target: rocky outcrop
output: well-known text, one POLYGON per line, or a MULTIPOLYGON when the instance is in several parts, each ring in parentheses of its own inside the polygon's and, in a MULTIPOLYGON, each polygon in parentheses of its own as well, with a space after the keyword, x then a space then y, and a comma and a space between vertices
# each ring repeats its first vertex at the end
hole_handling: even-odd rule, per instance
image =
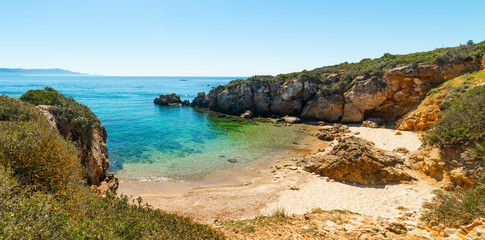
POLYGON ((450 103, 465 92, 481 84, 485 83, 485 77, 482 71, 471 74, 467 74, 445 82, 445 83, 433 89, 427 93, 425 99, 414 109, 403 116, 396 124, 397 129, 402 130, 414 130, 423 131, 428 130, 430 126, 438 122, 443 116, 442 111, 452 104, 450 103))
POLYGON ((311 81, 300 78, 282 83, 273 81, 262 81, 258 80, 250 81, 245 81, 239 80, 227 86, 220 86, 212 89, 206 97, 204 93, 200 93, 193 101, 191 105, 194 107, 203 107, 208 106, 211 110, 228 114, 239 115, 249 110, 255 114, 264 116, 274 114, 282 116, 288 115, 293 116, 299 116, 306 103, 315 95, 318 88, 318 84, 311 81))
POLYGON ((194 100, 191 105, 195 107, 207 107, 214 111, 235 115, 239 115, 249 110, 255 114, 263 116, 272 115, 289 115, 311 120, 322 120, 330 122, 359 122, 370 117, 376 117, 381 118, 385 121, 395 121, 414 108, 423 100, 433 84, 440 83, 468 72, 472 72, 483 68, 482 59, 469 59, 459 63, 436 65, 436 64, 400 67, 386 71, 381 78, 358 76, 351 82, 352 87, 347 91, 341 94, 325 95, 318 91, 322 86, 338 83, 343 75, 338 73, 330 74, 324 79, 319 80, 313 79, 304 74, 297 75, 292 79, 273 78, 269 80, 263 78, 253 77, 247 80, 236 80, 225 86, 220 86, 213 89, 207 95, 200 93, 194 100))
POLYGON ((359 184, 374 185, 398 182, 404 180, 408 181, 414 179, 399 168, 403 163, 402 159, 391 153, 374 147, 373 143, 363 139, 351 136, 339 140, 338 144, 327 154, 305 163, 305 170, 316 173, 336 180, 359 184))
POLYGON ((171 105, 180 105, 182 102, 179 96, 174 93, 170 94, 160 95, 160 97, 154 99, 154 103, 158 105, 164 106, 171 105))
POLYGON ((61 134, 67 140, 73 141, 79 151, 79 155, 82 164, 85 169, 85 178, 88 184, 96 186, 104 179, 109 166, 108 155, 106 145, 107 133, 105 128, 101 126, 99 119, 97 121, 89 132, 90 132, 90 136, 87 138, 79 138, 75 140, 71 137, 73 136, 72 129, 68 126, 63 126, 71 124, 64 121, 60 121, 52 109, 52 106, 40 105, 38 107, 47 119, 53 129, 59 129, 61 134))
POLYGON ((96 185, 92 185, 91 188, 96 194, 103 196, 111 195, 115 195, 117 194, 117 190, 119 186, 119 179, 111 173, 106 175, 104 179, 103 179, 96 185))
POLYGON ((210 99, 209 98, 205 93, 206 92, 199 92, 190 105, 190 106, 195 107, 208 108, 210 103, 210 99))
POLYGON ((441 182, 442 188, 447 189, 452 189, 457 186, 466 187, 477 185, 479 183, 485 182, 485 164, 479 161, 467 160, 460 151, 448 149, 443 149, 431 146, 424 146, 407 161, 406 160, 406 165, 417 170, 421 171, 427 175, 441 182))
POLYGON ((334 95, 326 97, 319 97, 315 100, 309 101, 303 109, 301 115, 303 118, 313 120, 324 120, 334 122, 339 121, 343 114, 343 107, 345 102, 343 97, 339 95, 334 95))
POLYGON ((447 94, 443 92, 432 96, 427 96, 425 100, 414 110, 408 113, 400 120, 396 124, 398 130, 413 130, 424 131, 428 130, 430 126, 438 122, 442 117, 438 114, 440 111, 440 104, 447 94))
POLYGON ((416 68, 408 66, 397 68, 387 71, 382 79, 372 79, 360 81, 344 94, 345 98, 344 115, 343 113, 342 122, 359 122, 368 117, 377 117, 389 120, 394 120, 399 118, 417 106, 423 100, 433 84, 440 83, 468 72, 478 71, 483 67, 480 59, 472 59, 459 63, 440 65, 433 64, 429 65, 420 65, 416 68))

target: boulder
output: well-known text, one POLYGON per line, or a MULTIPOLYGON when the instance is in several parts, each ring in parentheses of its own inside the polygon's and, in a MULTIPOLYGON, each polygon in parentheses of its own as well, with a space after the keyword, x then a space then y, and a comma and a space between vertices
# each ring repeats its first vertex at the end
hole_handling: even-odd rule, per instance
POLYGON ((190 106, 190 101, 189 100, 186 100, 182 101, 182 106, 190 106))
POLYGON ((378 124, 375 122, 367 120, 365 120, 364 122, 363 120, 361 127, 376 128, 378 128, 378 124))
POLYGON ((344 98, 339 95, 334 95, 326 97, 319 97, 318 99, 309 101, 305 106, 302 111, 301 116, 306 119, 317 120, 323 120, 333 122, 337 121, 341 118, 343 114, 344 98))
POLYGON ((395 155, 391 153, 374 147, 373 143, 363 139, 351 136, 339 140, 338 144, 326 155, 321 156, 317 159, 313 159, 306 163, 305 170, 316 173, 336 180, 359 184, 374 185, 396 182, 403 180, 408 181, 414 179, 397 167, 403 163, 401 159, 395 155))
POLYGON ((245 111, 243 114, 239 115, 244 118, 251 118, 253 117, 253 113, 249 110, 245 111))
POLYGON ((155 104, 163 106, 172 105, 179 105, 183 102, 180 100, 180 96, 179 96, 174 93, 170 94, 160 95, 160 97, 155 99, 154 102, 155 104))
POLYGON ((295 123, 300 123, 301 121, 301 119, 297 117, 290 116, 286 116, 282 118, 286 123, 294 124, 295 123))
POLYGON ((207 108, 209 107, 210 100, 208 96, 204 93, 206 92, 199 92, 196 97, 195 97, 190 105, 190 106, 194 107, 207 108))
POLYGON ((322 132, 317 134, 317 138, 324 141, 333 141, 335 139, 335 135, 326 131, 322 131, 322 132))
POLYGON ((118 177, 117 177, 110 173, 111 174, 107 174, 105 178, 97 184, 96 185, 92 185, 91 188, 95 193, 101 196, 113 195, 117 195, 117 190, 119 186, 119 181, 118 177))

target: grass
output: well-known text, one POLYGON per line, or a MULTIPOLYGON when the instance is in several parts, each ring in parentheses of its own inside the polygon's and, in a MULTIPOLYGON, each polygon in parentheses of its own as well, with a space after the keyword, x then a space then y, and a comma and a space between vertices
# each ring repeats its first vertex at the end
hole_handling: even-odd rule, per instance
POLYGON ((430 223, 434 222, 441 223, 449 227, 453 225, 466 225, 472 223, 474 220, 485 216, 485 184, 483 184, 467 189, 461 189, 454 191, 449 191, 439 190, 435 191, 436 196, 434 198, 431 203, 424 204, 426 210, 424 213, 422 219, 426 222, 430 223))

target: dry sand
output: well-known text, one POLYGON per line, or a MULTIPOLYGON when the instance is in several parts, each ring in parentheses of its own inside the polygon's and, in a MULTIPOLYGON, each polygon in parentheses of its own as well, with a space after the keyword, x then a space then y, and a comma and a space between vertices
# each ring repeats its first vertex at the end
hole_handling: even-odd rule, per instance
MULTIPOLYGON (((431 190, 438 188, 433 180, 414 172, 409 173, 420 180, 407 184, 400 184, 380 186, 366 186, 349 184, 338 182, 303 171, 297 163, 299 159, 310 157, 328 147, 328 142, 318 140, 314 135, 318 132, 319 126, 301 125, 309 135, 299 145, 290 151, 263 162, 258 162, 246 167, 225 172, 197 183, 121 182, 119 192, 132 197, 142 196, 145 201, 154 207, 169 212, 189 216, 200 222, 211 222, 217 219, 240 219, 251 218, 261 215, 270 214, 279 209, 283 209, 287 214, 301 214, 309 211, 314 208, 319 208, 328 210, 337 209, 344 209, 359 213, 374 216, 389 217, 396 217, 399 213, 397 207, 401 206, 413 210, 419 209, 424 201, 432 197, 431 190)), ((419 137, 415 133, 400 131, 403 135, 397 135, 395 130, 376 128, 372 129, 353 126, 349 126, 352 132, 361 132, 358 136, 374 142, 376 146, 391 151, 398 147, 404 147, 411 151, 416 150, 420 145, 419 137)))

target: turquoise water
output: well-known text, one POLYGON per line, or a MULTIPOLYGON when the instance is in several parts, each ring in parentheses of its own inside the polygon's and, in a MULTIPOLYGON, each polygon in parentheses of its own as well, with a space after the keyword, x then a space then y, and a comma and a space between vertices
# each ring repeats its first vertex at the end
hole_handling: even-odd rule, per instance
POLYGON ((96 114, 108 131, 107 143, 111 170, 124 179, 175 181, 186 181, 197 180, 211 173, 247 164, 254 161, 274 155, 290 146, 302 136, 295 127, 289 127, 201 111, 188 107, 164 107, 153 104, 153 99, 161 94, 178 93, 182 99, 192 100, 200 90, 207 92, 213 87, 227 83, 236 77, 104 77, 98 76, 52 77, 44 76, 40 77, 0 77, 0 94, 6 94, 12 97, 18 97, 28 90, 50 86, 86 105, 96 114))

